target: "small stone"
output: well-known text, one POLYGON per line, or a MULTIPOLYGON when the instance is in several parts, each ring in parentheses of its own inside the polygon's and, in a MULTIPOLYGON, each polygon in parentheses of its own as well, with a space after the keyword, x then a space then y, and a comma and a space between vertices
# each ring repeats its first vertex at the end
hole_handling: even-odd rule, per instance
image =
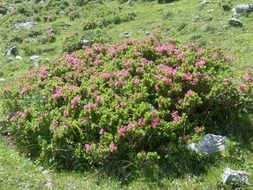
POLYGON ((249 183, 248 180, 248 174, 247 176, 246 172, 238 170, 233 170, 229 168, 226 168, 223 173, 222 176, 222 181, 225 185, 226 184, 233 182, 239 182, 244 184, 248 184, 249 183))
POLYGON ((16 29, 30 29, 36 25, 37 23, 34 21, 30 21, 32 22, 28 22, 16 23, 15 25, 16 29))
POLYGON ((199 142, 197 143, 191 143, 188 145, 188 149, 199 153, 202 154, 208 154, 216 152, 224 151, 225 149, 225 143, 227 139, 227 137, 218 135, 208 134, 204 136, 203 136, 199 142))
POLYGON ((38 62, 40 60, 40 56, 36 55, 34 55, 30 57, 30 60, 34 62, 38 62))
POLYGON ((124 32, 123 35, 127 38, 131 36, 131 33, 129 32, 124 32))
POLYGON ((7 49, 6 49, 4 54, 9 57, 12 57, 17 55, 18 54, 18 50, 16 46, 13 46, 11 47, 7 49))
POLYGON ((229 20, 229 24, 232 26, 237 27, 242 27, 243 26, 242 22, 238 19, 234 18, 230 18, 229 20))
POLYGON ((0 83, 2 83, 6 81, 4 78, 0 78, 0 83))
POLYGON ((203 6, 211 3, 211 0, 203 0, 203 3, 202 1, 201 6, 203 6))
POLYGON ((150 34, 149 30, 148 32, 147 30, 145 33, 146 36, 149 36, 150 34))
POLYGON ((16 56, 15 59, 18 60, 22 60, 22 57, 20 56, 16 56))

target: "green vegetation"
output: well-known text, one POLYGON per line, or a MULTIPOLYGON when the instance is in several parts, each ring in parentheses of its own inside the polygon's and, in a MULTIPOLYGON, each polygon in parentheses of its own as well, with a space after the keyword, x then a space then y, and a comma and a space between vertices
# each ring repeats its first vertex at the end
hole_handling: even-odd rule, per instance
MULTIPOLYGON (((11 88, 10 92, 17 91, 13 84, 20 80, 25 84, 25 79, 18 76, 39 65, 57 69, 59 64, 64 62, 62 53, 78 51, 84 45, 88 47, 95 43, 121 43, 125 38, 142 39, 149 34, 156 35, 161 31, 166 35, 171 36, 180 44, 179 49, 183 50, 182 44, 195 43, 201 48, 217 52, 221 49, 231 61, 231 71, 223 73, 217 68, 202 72, 214 72, 215 76, 221 76, 230 75, 238 84, 246 68, 251 66, 253 61, 253 27, 252 22, 253 14, 247 14, 238 16, 243 23, 243 27, 233 27, 228 24, 228 20, 232 15, 231 9, 236 5, 245 2, 241 0, 213 2, 202 6, 198 0, 166 1, 109 1, 67 0, 61 1, 49 0, 44 3, 37 1, 24 1, 0 0, 0 78, 4 78, 6 82, 0 82, 1 94, 4 87, 11 88), (29 29, 16 29, 15 24, 33 21, 37 23, 29 29), (5 50, 14 46, 18 49, 14 56, 8 56, 4 55, 5 50), (33 55, 39 55, 38 59, 30 60, 33 55), (16 56, 21 56, 22 60, 16 56)), ((211 130, 228 136, 232 141, 227 151, 223 154, 208 157, 188 154, 187 153, 169 156, 167 162, 157 161, 158 155, 150 148, 146 158, 150 159, 143 165, 139 165, 131 158, 128 166, 125 162, 122 167, 114 167, 110 164, 97 172, 98 164, 86 173, 52 171, 46 176, 43 167, 36 161, 27 160, 27 156, 34 158, 40 157, 42 162, 55 166, 59 166, 56 160, 51 160, 59 144, 50 148, 44 138, 47 134, 43 132, 41 140, 35 136, 40 132, 41 125, 36 114, 40 115, 39 105, 48 115, 52 109, 56 113, 61 112, 63 107, 60 103, 54 102, 51 107, 43 105, 39 101, 44 100, 40 93, 40 89, 45 89, 47 93, 52 93, 56 86, 60 86, 60 80, 54 83, 52 79, 45 81, 49 88, 34 83, 42 78, 30 78, 33 82, 31 88, 35 92, 25 96, 26 100, 16 94, 7 94, 7 99, 12 100, 9 105, 15 105, 10 110, 14 109, 21 111, 25 111, 36 108, 38 112, 33 112, 30 116, 31 121, 26 117, 18 122, 26 122, 26 130, 21 132, 18 137, 25 139, 14 146, 8 146, 16 140, 10 138, 10 132, 13 138, 13 131, 6 127, 6 122, 1 122, 1 134, 9 138, 3 137, 0 146, 0 189, 125 189, 231 189, 231 186, 224 186, 221 182, 221 175, 224 168, 228 167, 247 171, 249 175, 249 181, 253 183, 253 164, 252 109, 247 116, 241 114, 241 109, 236 114, 236 121, 223 123, 210 123, 208 127, 215 127, 211 130), (26 143, 32 145, 27 149, 19 149, 26 143), (16 150, 23 150, 24 155, 19 155, 16 150), (31 134, 32 139, 26 138, 31 134), (36 125, 36 130, 31 129, 36 125), (221 131, 217 131, 220 126, 221 131)), ((236 105, 233 98, 241 96, 235 87, 234 95, 226 105, 236 105)), ((199 137, 193 135, 193 126, 188 125, 188 132, 194 140, 199 137)), ((77 94, 70 92, 68 102, 70 107, 71 101, 77 94)), ((96 142, 100 136, 96 134, 93 140, 87 141, 89 145, 96 142)), ((1 114, 0 119, 4 121, 6 117, 0 107, 1 114)), ((97 133, 100 127, 97 123, 92 132, 97 133)), ((75 54, 79 59, 83 60, 81 52, 75 54)), ((105 142, 109 143, 114 141, 108 136, 105 142)), ((223 116, 216 119, 224 119, 225 112, 219 111, 223 116)), ((71 118, 78 118, 75 113, 71 113, 71 118)), ((58 120, 63 123, 63 118, 60 114, 58 120)), ((49 118, 47 127, 51 126, 51 118, 49 118)), ((71 168, 78 168, 75 161, 71 168)), ((122 59, 128 59, 127 55, 122 55, 122 59)), ((252 103, 248 101, 247 105, 250 109, 252 103)), ((230 92, 224 98, 232 97, 230 92)), ((118 149, 123 154, 129 152, 118 149)), ((115 127, 116 132, 119 126, 119 122, 115 127)), ((245 186, 244 189, 250 189, 250 186, 245 186)), ((233 90, 233 86, 225 87, 233 90)), ((67 148, 69 144, 63 140, 67 148)), ((128 155, 128 159, 136 156, 128 155)), ((103 59, 109 59, 106 54, 103 59)), ((77 121, 77 128, 81 124, 77 121)), ((8 108, 5 103, 4 110, 8 108)), ((180 111, 180 116, 185 111, 180 111)), ((35 69, 36 73, 41 69, 35 69)), ((230 111, 238 111, 237 108, 230 111)), ((63 129, 61 136, 65 134, 63 129)), ((111 71, 110 67, 105 69, 111 71)), ((75 154, 78 155, 77 148, 75 154)), ((0 104, 4 103, 1 99, 0 104)))

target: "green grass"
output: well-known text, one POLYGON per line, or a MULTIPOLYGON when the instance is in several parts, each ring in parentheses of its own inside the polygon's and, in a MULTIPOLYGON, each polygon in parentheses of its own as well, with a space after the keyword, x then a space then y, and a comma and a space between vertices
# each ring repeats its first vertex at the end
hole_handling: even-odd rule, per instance
MULTIPOLYGON (((70 4, 80 16, 72 21, 66 14, 68 8, 63 11, 59 11, 59 7, 55 6, 48 10, 40 8, 47 5, 33 5, 24 1, 18 4, 13 4, 10 6, 27 8, 28 11, 32 11, 34 6, 40 12, 27 16, 13 13, 0 17, 0 78, 6 78, 6 83, 0 83, 0 90, 7 86, 11 87, 12 83, 17 81, 16 77, 23 73, 33 66, 29 58, 32 55, 37 54, 42 57, 42 63, 48 59, 51 60, 56 56, 61 54, 64 46, 64 39, 72 33, 76 33, 85 39, 87 36, 83 29, 83 23, 88 20, 95 21, 99 21, 104 17, 110 16, 112 13, 119 14, 134 12, 137 16, 134 20, 117 24, 112 24, 102 28, 103 32, 110 38, 112 42, 117 42, 124 39, 123 33, 126 31, 131 33, 131 38, 144 38, 147 31, 153 34, 161 31, 177 40, 182 44, 195 43, 204 48, 220 48, 226 53, 234 57, 233 69, 239 73, 249 66, 252 66, 253 58, 253 26, 252 24, 253 14, 246 16, 240 16, 239 18, 244 24, 242 28, 235 28, 227 25, 232 13, 224 10, 219 6, 217 1, 214 1, 210 4, 202 8, 199 5, 201 1, 197 0, 183 0, 172 3, 164 4, 159 4, 155 2, 144 2, 140 3, 134 2, 133 5, 119 5, 117 1, 112 1, 101 4, 95 2, 82 7, 74 6, 69 0, 70 4), (50 22, 38 21, 38 25, 30 30, 24 30, 16 31, 14 28, 14 23, 26 20, 29 21, 38 18, 42 19, 49 16, 56 17, 56 19, 50 22), (3 54, 4 50, 14 44, 17 46, 24 60, 9 61, 3 54), (55 41, 42 44, 40 40, 51 27, 57 31, 55 41), (35 32, 35 36, 30 35, 35 32), (23 40, 21 43, 19 39, 23 40)), ((62 172, 58 173, 53 171, 48 174, 43 174, 44 169, 18 153, 14 146, 9 146, 10 142, 3 139, 0 143, 0 189, 49 189, 47 185, 53 189, 190 189, 218 189, 220 184, 221 175, 224 168, 229 167, 235 169, 246 170, 250 175, 250 182, 253 183, 253 146, 252 135, 247 135, 248 143, 240 147, 234 154, 233 159, 228 159, 223 157, 219 157, 216 163, 211 165, 207 172, 200 173, 200 175, 195 175, 191 173, 175 177, 172 175, 159 175, 155 173, 149 173, 150 177, 142 174, 135 180, 130 182, 126 185, 122 185, 117 179, 104 175, 99 172, 77 173, 62 172)), ((233 6, 246 1, 240 0, 233 0, 233 6)), ((13 1, 0 1, 0 4, 7 4, 13 1)), ((250 134, 251 130, 245 130, 245 132, 250 134)), ((247 186, 246 189, 253 189, 253 187, 247 186)), ((5 116, 1 113, 0 120, 5 116)), ((235 140, 238 140, 239 136, 235 136, 235 140)), ((97 29, 89 31, 92 33, 97 29)))

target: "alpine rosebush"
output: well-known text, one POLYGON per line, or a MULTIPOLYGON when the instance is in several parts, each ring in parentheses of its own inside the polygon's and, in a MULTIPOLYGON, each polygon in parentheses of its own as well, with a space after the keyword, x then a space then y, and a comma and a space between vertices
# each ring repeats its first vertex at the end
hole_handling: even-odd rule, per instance
POLYGON ((209 51, 190 46, 179 47, 173 39, 157 36, 141 40, 130 40, 114 45, 106 44, 102 45, 96 44, 74 53, 66 54, 53 62, 36 70, 30 71, 29 75, 22 79, 18 88, 6 89, 4 94, 6 111, 9 115, 9 129, 21 150, 47 164, 65 168, 77 168, 93 166, 100 166, 116 160, 124 160, 131 161, 146 160, 155 161, 162 158, 171 153, 182 151, 188 141, 209 132, 224 131, 224 123, 229 121, 248 110, 252 104, 252 91, 253 79, 250 69, 240 83, 229 77, 233 74, 229 69, 229 59, 218 51, 209 51))

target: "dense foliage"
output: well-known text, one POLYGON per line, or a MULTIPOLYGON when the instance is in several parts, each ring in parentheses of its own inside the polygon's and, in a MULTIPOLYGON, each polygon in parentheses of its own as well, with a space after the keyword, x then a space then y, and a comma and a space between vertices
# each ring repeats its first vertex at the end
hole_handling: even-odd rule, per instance
POLYGON ((182 150, 187 142, 207 132, 219 132, 225 129, 224 122, 230 121, 235 117, 249 109, 252 104, 252 75, 249 69, 241 82, 236 82, 231 77, 232 73, 229 69, 229 57, 225 57, 220 51, 209 51, 190 46, 179 47, 172 38, 150 37, 144 40, 130 40, 114 45, 107 44, 103 45, 96 44, 74 53, 66 54, 52 63, 36 70, 31 71, 28 76, 22 78, 20 87, 5 91, 5 105, 6 111, 9 115, 9 126, 10 132, 20 148, 29 155, 49 164, 66 168, 76 168, 101 165, 115 160, 140 161, 149 160, 153 161, 182 150))

